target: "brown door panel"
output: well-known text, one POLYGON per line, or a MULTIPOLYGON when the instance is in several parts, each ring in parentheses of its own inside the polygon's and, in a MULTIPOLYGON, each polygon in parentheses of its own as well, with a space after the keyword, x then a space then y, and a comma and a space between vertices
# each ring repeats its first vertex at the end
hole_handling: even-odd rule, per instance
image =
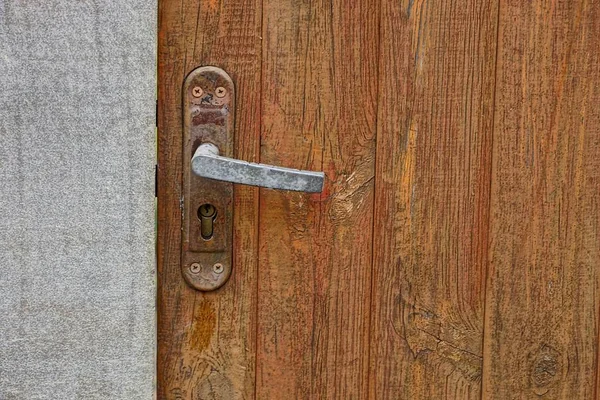
POLYGON ((600 3, 583 0, 484 1, 310 0, 159 0, 158 339, 158 399, 590 399, 597 398, 600 295, 600 73, 600 3), (182 208, 184 197, 182 94, 185 77, 197 67, 213 65, 227 71, 235 84, 234 158, 326 173, 324 192, 311 194, 233 185, 232 272, 228 281, 216 291, 201 292, 188 285, 181 273, 182 208))

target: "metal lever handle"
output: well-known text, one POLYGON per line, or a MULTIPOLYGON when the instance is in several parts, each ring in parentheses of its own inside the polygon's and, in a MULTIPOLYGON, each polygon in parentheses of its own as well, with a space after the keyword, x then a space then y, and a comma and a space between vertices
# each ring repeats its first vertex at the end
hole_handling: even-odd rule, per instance
POLYGON ((280 167, 257 163, 253 163, 221 156, 217 146, 211 143, 204 143, 198 147, 192 159, 192 171, 199 176, 212 179, 230 182, 276 189, 317 193, 322 192, 324 180, 324 173, 280 167))

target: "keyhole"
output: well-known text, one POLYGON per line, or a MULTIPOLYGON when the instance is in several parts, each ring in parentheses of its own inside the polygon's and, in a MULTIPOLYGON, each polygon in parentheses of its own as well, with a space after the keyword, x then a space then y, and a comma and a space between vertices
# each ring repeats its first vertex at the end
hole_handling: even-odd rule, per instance
POLYGON ((198 208, 197 215, 201 222, 201 237, 205 240, 209 240, 213 237, 214 227, 214 221, 216 217, 217 212, 215 207, 211 204, 203 204, 198 208))

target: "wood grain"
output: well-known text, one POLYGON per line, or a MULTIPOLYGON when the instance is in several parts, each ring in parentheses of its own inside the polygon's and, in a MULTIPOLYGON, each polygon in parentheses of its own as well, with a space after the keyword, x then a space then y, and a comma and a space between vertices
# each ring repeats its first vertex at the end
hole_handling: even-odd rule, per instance
POLYGON ((181 86, 187 73, 200 65, 215 65, 227 70, 236 83, 237 102, 236 119, 236 157, 251 161, 258 160, 260 127, 261 10, 260 1, 250 0, 172 1, 159 1, 159 55, 158 124, 159 146, 158 211, 158 399, 241 399, 254 397, 256 325, 256 284, 258 237, 258 191, 254 188, 236 187, 234 197, 234 228, 233 275, 223 288, 215 292, 203 293, 193 290, 185 284, 180 271, 181 220, 180 200, 182 195, 181 158, 182 145, 181 86))
POLYGON ((495 1, 467 1, 459 6, 450 1, 400 1, 382 0, 379 110, 378 114, 374 244, 374 258, 371 350, 370 397, 380 399, 475 399, 480 397, 485 273, 487 257, 487 234, 489 203, 497 8, 495 1))
POLYGON ((265 0, 263 7, 263 115, 261 141, 261 161, 283 166, 326 171, 327 177, 325 192, 319 195, 262 190, 260 202, 260 244, 258 284, 258 339, 256 398, 261 399, 366 398, 367 387, 373 208, 373 186, 377 81, 378 6, 375 0, 355 2, 350 6, 342 0, 323 0, 303 2, 292 0, 265 0))
POLYGON ((158 399, 463 399, 598 398, 600 382, 598 371, 600 316, 600 4, 590 0, 486 0, 482 1, 368 0, 350 3, 340 0, 160 0, 159 6, 158 399), (234 266, 232 278, 220 291, 204 294, 188 288, 180 274, 181 208, 181 85, 186 74, 198 65, 222 66, 236 82, 236 157, 290 167, 326 171, 327 181, 323 195, 261 190, 239 186, 235 187, 234 266))
POLYGON ((486 398, 505 399, 588 399, 597 398, 596 381, 598 342, 600 239, 600 89, 600 3, 587 1, 501 1, 499 47, 491 202, 489 278, 487 284, 483 390, 486 398))

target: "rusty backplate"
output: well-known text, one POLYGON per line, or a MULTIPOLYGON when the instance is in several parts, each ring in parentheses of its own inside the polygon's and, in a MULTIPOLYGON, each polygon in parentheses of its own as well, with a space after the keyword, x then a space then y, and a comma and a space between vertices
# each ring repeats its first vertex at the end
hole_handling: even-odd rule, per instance
POLYGON ((218 147, 221 155, 233 157, 234 102, 235 96, 233 82, 226 72, 217 67, 205 66, 193 70, 186 78, 183 89, 183 182, 184 186, 182 248, 181 266, 183 275, 188 284, 199 290, 206 291, 214 290, 222 286, 228 279, 231 273, 232 256, 233 190, 232 184, 196 176, 191 170, 191 160, 198 146, 203 143, 212 143, 218 147), (202 214, 206 215, 207 205, 213 206, 215 213, 212 221, 212 235, 202 234, 201 227, 202 214))

